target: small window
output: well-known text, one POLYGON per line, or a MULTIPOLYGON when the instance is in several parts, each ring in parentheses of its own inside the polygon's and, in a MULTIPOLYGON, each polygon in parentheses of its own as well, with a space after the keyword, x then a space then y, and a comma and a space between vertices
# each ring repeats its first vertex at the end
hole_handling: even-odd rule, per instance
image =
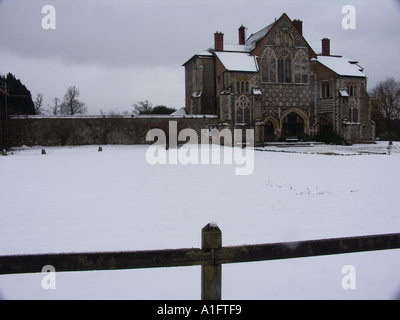
POLYGON ((357 96, 357 84, 348 84, 347 89, 348 95, 351 96, 357 96))
POLYGON ((238 94, 249 93, 250 91, 250 87, 249 80, 236 80, 236 93, 238 94))
POLYGON ((330 96, 330 87, 329 83, 323 83, 322 86, 322 98, 329 98, 330 96))

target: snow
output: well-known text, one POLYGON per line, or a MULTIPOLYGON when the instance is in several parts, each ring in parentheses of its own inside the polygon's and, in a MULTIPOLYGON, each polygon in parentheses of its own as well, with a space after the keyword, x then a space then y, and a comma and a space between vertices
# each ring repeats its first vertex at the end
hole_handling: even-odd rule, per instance
POLYGON ((365 77, 365 75, 362 71, 361 67, 354 63, 354 61, 348 59, 340 56, 318 56, 316 60, 314 57, 311 61, 317 61, 324 65, 339 75, 344 76, 365 77))
POLYGON ((201 52, 195 55, 199 56, 212 56, 212 52, 211 54, 208 50, 206 50, 201 52))
POLYGON ((171 116, 186 116, 187 114, 186 109, 183 107, 179 109, 172 113, 171 116))
POLYGON ((218 227, 218 225, 216 221, 213 221, 209 223, 209 226, 214 228, 218 227))
POLYGON ((197 91, 193 92, 192 96, 193 98, 197 98, 201 97, 202 93, 202 91, 197 91))
POLYGON ((225 43, 224 43, 223 47, 224 51, 239 52, 247 52, 247 53, 251 52, 251 50, 250 46, 246 45, 233 44, 225 43))
POLYGON ((221 62, 227 70, 233 71, 256 72, 258 71, 257 63, 255 57, 248 54, 249 53, 235 52, 215 52, 216 55, 221 62))
MULTIPOLYGON (((235 164, 163 165, 149 165, 145 156, 148 146, 102 145, 103 152, 98 152, 98 146, 48 147, 37 146, 16 148, 7 156, 0 157, 0 255, 39 253, 138 250, 201 247, 201 228, 216 220, 222 232, 223 246, 305 240, 399 232, 400 219, 398 190, 400 186, 400 143, 394 142, 391 155, 386 154, 387 141, 370 145, 337 146, 315 145, 296 147, 267 146, 255 152, 254 173, 248 176, 235 176, 235 164), (43 147, 47 155, 40 154, 43 147)), ((400 250, 382 251, 248 263, 228 264, 222 266, 222 299, 393 299, 400 293, 400 250), (341 269, 346 265, 353 265, 356 271, 356 289, 344 290, 340 284, 344 276, 341 269)), ((7 299, 200 299, 200 266, 192 267, 82 272, 56 272, 56 290, 44 290, 41 286, 43 274, 0 275, 0 297, 7 299)))

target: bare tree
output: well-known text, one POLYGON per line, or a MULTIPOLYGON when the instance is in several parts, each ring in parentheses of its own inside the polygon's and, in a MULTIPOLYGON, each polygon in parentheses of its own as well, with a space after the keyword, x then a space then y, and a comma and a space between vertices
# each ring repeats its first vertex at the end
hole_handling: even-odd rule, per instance
POLYGON ((149 114, 152 112, 153 108, 153 104, 147 100, 143 101, 140 101, 132 105, 133 109, 133 113, 134 115, 143 114, 149 114))
POLYGON ((52 106, 48 105, 50 109, 51 114, 54 115, 58 115, 60 112, 60 99, 56 97, 51 101, 53 101, 53 105, 52 106))
POLYGON ((79 89, 75 86, 72 86, 67 89, 66 95, 65 93, 62 104, 60 106, 60 113, 66 115, 83 114, 87 113, 87 108, 84 103, 79 100, 80 93, 79 89))
POLYGON ((40 92, 38 92, 36 98, 34 102, 35 114, 37 115, 42 114, 42 112, 43 98, 44 94, 40 92))
POLYGON ((389 120, 400 119, 400 81, 397 81, 392 77, 388 78, 384 81, 379 82, 375 88, 370 92, 373 111, 376 115, 384 119, 389 120))

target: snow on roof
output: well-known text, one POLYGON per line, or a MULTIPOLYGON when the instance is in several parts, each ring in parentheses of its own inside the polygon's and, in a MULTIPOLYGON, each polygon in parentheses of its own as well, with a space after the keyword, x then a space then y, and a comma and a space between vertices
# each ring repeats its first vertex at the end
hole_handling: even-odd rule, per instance
POLYGON ((250 52, 251 50, 250 46, 245 45, 233 44, 224 43, 223 47, 223 51, 236 52, 250 52))
POLYGON ((244 52, 215 52, 216 55, 221 62, 227 70, 234 71, 254 72, 258 72, 258 68, 257 63, 255 57, 248 54, 244 52))
POLYGON ((316 60, 314 57, 311 61, 317 61, 324 65, 339 75, 344 76, 365 77, 365 74, 362 72, 363 68, 356 64, 354 60, 350 60, 346 58, 339 56, 318 56, 316 60))
POLYGON ((187 115, 186 109, 183 107, 179 109, 171 114, 171 116, 180 116, 187 115))
POLYGON ((197 54, 195 55, 200 56, 212 56, 212 53, 211 53, 207 50, 204 51, 197 54))
POLYGON ((251 47, 251 49, 254 49, 256 45, 256 42, 260 40, 268 33, 275 23, 276 22, 274 22, 270 24, 254 34, 253 34, 247 39, 246 44, 247 45, 251 47))
POLYGON ((204 57, 212 57, 212 53, 211 53, 208 48, 207 50, 201 52, 194 55, 188 60, 183 64, 183 66, 190 61, 195 57, 197 56, 204 57))

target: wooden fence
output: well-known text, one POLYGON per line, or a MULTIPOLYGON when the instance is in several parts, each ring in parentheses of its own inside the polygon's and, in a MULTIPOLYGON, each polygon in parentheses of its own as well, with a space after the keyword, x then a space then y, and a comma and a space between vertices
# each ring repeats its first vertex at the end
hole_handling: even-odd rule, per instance
POLYGON ((208 224, 202 230, 202 248, 175 249, 139 251, 105 252, 78 253, 40 254, 0 256, 0 274, 32 273, 41 272, 44 265, 52 265, 56 271, 79 271, 169 267, 201 265, 201 299, 206 300, 221 300, 221 265, 228 263, 261 261, 325 255, 349 253, 400 248, 400 233, 342 238, 266 244, 222 247, 222 232, 216 225, 208 224))

